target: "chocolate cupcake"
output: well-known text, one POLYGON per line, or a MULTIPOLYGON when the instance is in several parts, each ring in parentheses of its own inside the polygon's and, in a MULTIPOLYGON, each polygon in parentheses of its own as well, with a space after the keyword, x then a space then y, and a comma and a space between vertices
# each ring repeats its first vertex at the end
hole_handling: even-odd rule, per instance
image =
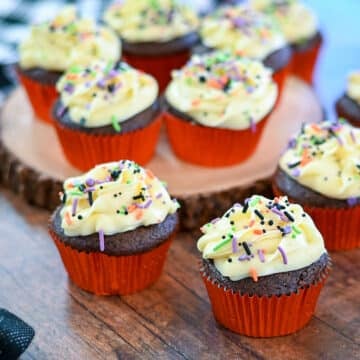
POLYGON ((60 80, 57 85, 60 96, 54 107, 53 115, 56 131, 64 152, 69 162, 76 167, 82 170, 88 169, 99 163, 111 161, 118 158, 130 158, 141 164, 148 162, 154 153, 161 125, 159 102, 157 98, 158 92, 158 86, 156 81, 153 77, 131 67, 123 62, 109 62, 99 61, 86 66, 71 67, 60 80))
POLYGON ((358 247, 360 243, 357 231, 360 225, 360 131, 344 122, 340 121, 335 123, 331 122, 304 125, 300 134, 296 137, 292 138, 287 149, 280 159, 278 167, 273 179, 273 186, 275 194, 288 196, 293 200, 303 205, 307 212, 311 215, 324 237, 326 245, 329 250, 343 250, 358 247))
POLYGON ((243 162, 253 154, 261 137, 262 132, 269 116, 275 108, 278 97, 278 87, 272 78, 272 72, 258 61, 240 57, 231 53, 219 51, 202 55, 194 55, 189 63, 180 70, 173 72, 173 79, 165 93, 166 112, 164 116, 171 145, 177 156, 186 161, 201 165, 214 167, 231 165, 243 162))
POLYGON ((204 235, 198 240, 197 246, 202 255, 202 274, 210 299, 215 318, 224 326, 243 335, 259 337, 269 337, 289 334, 302 328, 312 317, 320 291, 324 283, 330 264, 330 259, 324 246, 323 239, 309 215, 305 213, 300 205, 290 203, 285 196, 271 200, 261 196, 255 195, 245 201, 244 205, 236 204, 221 217, 213 220, 201 228, 204 235))
POLYGON ((312 10, 300 1, 296 0, 250 0, 251 5, 256 9, 263 12, 274 19, 278 24, 284 35, 288 43, 290 44, 293 51, 292 68, 292 73, 307 82, 311 84, 313 80, 313 74, 320 48, 322 44, 322 36, 319 29, 318 19, 312 10))
POLYGON ((98 26, 91 20, 77 18, 75 7, 67 6, 53 20, 37 25, 32 26, 30 36, 19 47, 19 63, 15 66, 20 79, 26 91, 36 116, 41 120, 51 123, 51 108, 57 96, 55 85, 64 71, 72 66, 83 65, 97 59, 103 59, 107 61, 117 61, 120 56, 120 43, 115 34, 107 28, 98 26))
POLYGON ((274 78, 278 84, 281 93, 291 60, 291 49, 282 33, 274 21, 262 13, 258 12, 246 5, 239 5, 235 6, 225 6, 220 8, 205 18, 202 24, 200 32, 201 38, 205 48, 212 49, 228 50, 239 55, 262 61, 264 65, 272 69, 274 73, 274 78))
POLYGON ((185 64, 190 55, 191 49, 198 41, 197 29, 199 22, 197 16, 194 11, 174 0, 157 0, 153 1, 147 0, 126 0, 120 3, 116 2, 105 11, 104 18, 105 22, 117 32, 123 41, 124 56, 127 62, 135 67, 153 75, 157 79, 161 92, 165 88, 170 79, 171 70, 178 68, 185 64))
POLYGON ((345 93, 337 100, 336 105, 336 111, 338 116, 347 120, 355 127, 360 127, 360 71, 355 71, 350 73, 348 77, 347 88, 345 93))
POLYGON ((54 212, 49 225, 50 233, 58 249, 66 269, 72 281, 81 288, 99 295, 119 294, 123 295, 138 291, 152 284, 160 276, 167 252, 178 225, 178 217, 176 213, 179 206, 176 200, 171 199, 163 183, 148 170, 142 168, 133 161, 122 161, 98 165, 87 173, 81 176, 69 179, 64 182, 64 191, 62 195, 62 205, 54 212))

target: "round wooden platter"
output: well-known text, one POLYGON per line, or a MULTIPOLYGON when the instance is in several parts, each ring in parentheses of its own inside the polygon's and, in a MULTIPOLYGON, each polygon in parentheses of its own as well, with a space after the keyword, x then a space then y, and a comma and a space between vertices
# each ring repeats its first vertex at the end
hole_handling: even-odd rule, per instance
MULTIPOLYGON (((279 156, 286 145, 289 137, 300 129, 302 122, 316 122, 322 120, 323 116, 322 108, 312 88, 296 78, 289 78, 281 102, 269 120, 258 148, 251 158, 244 163, 236 166, 220 168, 208 168, 196 166, 183 162, 175 157, 167 141, 165 131, 161 135, 155 157, 147 166, 161 179, 168 183, 170 193, 178 199, 182 205, 181 212, 182 225, 184 229, 192 229, 200 226, 211 218, 219 215, 237 201, 241 201, 253 193, 271 195, 270 179, 275 169, 279 156)), ((62 188, 62 182, 65 178, 77 175, 81 173, 71 166, 65 159, 53 128, 34 119, 32 111, 23 90, 19 87, 8 98, 2 109, 0 124, 0 182, 18 194, 28 203, 51 210, 59 204, 59 193, 62 188)))

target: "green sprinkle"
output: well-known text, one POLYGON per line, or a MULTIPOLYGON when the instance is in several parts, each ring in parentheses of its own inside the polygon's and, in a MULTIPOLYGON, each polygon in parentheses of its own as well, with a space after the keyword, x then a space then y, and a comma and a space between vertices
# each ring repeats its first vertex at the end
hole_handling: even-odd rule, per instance
POLYGON ((77 31, 77 27, 76 27, 75 23, 72 23, 70 24, 66 27, 67 32, 68 31, 74 33, 77 31))
POLYGON ((129 180, 125 183, 127 184, 131 184, 131 180, 129 180))
POLYGON ((191 77, 187 77, 186 80, 186 84, 188 85, 192 85, 193 83, 193 79, 191 77))
POLYGON ((76 74, 81 72, 81 68, 79 66, 75 65, 74 65, 70 67, 69 70, 70 73, 74 73, 76 74))
POLYGON ((253 207, 257 205, 259 203, 260 199, 260 198, 256 196, 257 197, 253 197, 255 198, 251 201, 250 205, 253 207))
POLYGON ((108 74, 113 67, 113 62, 111 61, 109 61, 106 66, 104 70, 105 74, 108 74))
POLYGON ((229 237, 228 238, 224 240, 220 243, 214 247, 213 251, 216 251, 225 245, 229 243, 232 239, 233 238, 229 237))
POLYGON ((293 231, 297 234, 301 234, 302 233, 300 229, 299 229, 294 225, 292 225, 292 227, 293 231))
POLYGON ((167 182, 165 181, 161 181, 161 182, 164 187, 167 187, 167 182))
POLYGON ((82 196, 85 194, 79 191, 74 191, 72 192, 67 193, 67 195, 74 196, 82 196))
POLYGON ((116 132, 120 132, 121 131, 121 127, 117 120, 115 115, 114 114, 111 118, 112 125, 114 129, 116 132))

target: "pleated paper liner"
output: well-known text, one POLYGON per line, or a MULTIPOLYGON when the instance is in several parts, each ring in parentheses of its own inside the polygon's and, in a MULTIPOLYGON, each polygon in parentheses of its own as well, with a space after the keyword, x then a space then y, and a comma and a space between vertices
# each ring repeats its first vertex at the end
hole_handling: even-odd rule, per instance
POLYGON ((110 162, 120 159, 130 159, 141 165, 143 165, 150 161, 154 154, 160 131, 162 121, 160 116, 149 125, 144 128, 122 134, 122 133, 107 135, 95 135, 65 127, 54 119, 55 128, 64 153, 68 161, 75 167, 83 171, 90 169, 100 163, 110 162))
POLYGON ((50 84, 43 84, 32 79, 19 71, 17 71, 18 77, 27 94, 27 96, 30 102, 37 119, 49 124, 53 124, 53 119, 51 115, 51 110, 58 96, 55 86, 50 84))
MULTIPOLYGON (((329 208, 313 207, 302 205, 305 211, 313 220, 322 235, 324 239, 327 250, 332 251, 351 250, 360 247, 360 238, 359 234, 360 224, 360 206, 358 205, 353 207, 343 208, 329 208)), ((275 196, 288 196, 289 201, 296 202, 296 201, 286 194, 282 193, 278 187, 273 183, 272 187, 275 196)))
POLYGON ((250 157, 256 149, 270 114, 265 117, 264 119, 257 123, 255 131, 251 129, 241 130, 232 130, 208 127, 194 124, 178 118, 172 114, 165 112, 164 117, 167 129, 169 140, 173 150, 178 157, 187 162, 209 167, 215 167, 228 166, 241 163, 250 157))
POLYGON ((210 278, 206 273, 202 273, 202 277, 206 287, 211 304, 213 313, 215 318, 220 324, 234 332, 251 337, 270 337, 281 336, 293 333, 304 327, 310 320, 314 313, 317 301, 321 290, 325 282, 328 272, 328 268, 321 276, 318 282, 307 287, 301 288, 297 291, 287 295, 275 296, 251 296, 223 288, 220 284, 210 278))
POLYGON ((154 76, 158 82, 160 92, 163 92, 171 79, 171 71, 180 68, 186 64, 190 57, 190 50, 179 52, 170 55, 148 56, 144 56, 136 55, 125 52, 123 56, 126 62, 132 66, 154 76))
POLYGON ((291 63, 291 73, 296 76, 300 78, 306 82, 311 85, 313 82, 313 76, 317 60, 322 43, 320 40, 315 46, 305 51, 294 51, 291 63))
POLYGON ((66 270, 70 278, 76 285, 82 289, 98 295, 127 295, 145 289, 154 283, 161 275, 168 251, 173 238, 168 239, 159 246, 146 252, 138 254, 123 256, 112 256, 98 252, 84 252, 74 249, 70 246, 64 244, 54 232, 49 231, 57 247, 66 270))

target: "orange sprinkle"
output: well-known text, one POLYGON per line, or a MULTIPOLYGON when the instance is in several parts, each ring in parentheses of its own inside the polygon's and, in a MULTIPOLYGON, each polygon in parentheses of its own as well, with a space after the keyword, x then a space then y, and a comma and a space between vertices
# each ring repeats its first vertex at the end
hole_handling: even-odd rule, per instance
POLYGON ((136 211, 135 217, 137 221, 138 220, 142 218, 143 214, 143 210, 139 209, 136 211))
POLYGON ((67 224, 67 225, 71 225, 72 223, 72 222, 69 212, 66 212, 65 215, 65 220, 67 224))
POLYGON ((66 77, 67 80, 75 80, 79 78, 80 77, 76 74, 67 74, 66 77))
POLYGON ((207 82, 207 85, 213 88, 220 89, 222 88, 222 85, 217 81, 213 79, 209 79, 207 82))
POLYGON ((311 161, 311 156, 310 158, 309 152, 307 148, 305 148, 303 152, 300 166, 302 167, 306 165, 311 161))
POLYGON ((222 83, 222 84, 226 84, 227 83, 229 79, 228 76, 224 75, 225 76, 222 76, 220 80, 222 83))
POLYGON ((129 214, 130 213, 131 213, 137 209, 136 205, 132 204, 134 205, 130 205, 127 210, 129 214))
POLYGON ((314 130, 316 132, 320 132, 321 130, 321 128, 316 124, 312 124, 311 126, 312 130, 314 130))
POLYGON ((250 268, 249 272, 254 282, 257 282, 258 280, 258 276, 257 272, 255 268, 250 268))
POLYGON ((194 99, 192 102, 192 106, 196 107, 197 106, 201 103, 201 100, 199 99, 194 99))
POLYGON ((252 220, 251 220, 248 226, 251 227, 254 225, 255 221, 254 219, 252 220))
POLYGON ((152 171, 148 169, 146 171, 147 176, 151 179, 155 178, 155 177, 152 171))
POLYGON ((262 230, 258 229, 254 230, 253 233, 257 235, 261 235, 263 233, 262 230))

